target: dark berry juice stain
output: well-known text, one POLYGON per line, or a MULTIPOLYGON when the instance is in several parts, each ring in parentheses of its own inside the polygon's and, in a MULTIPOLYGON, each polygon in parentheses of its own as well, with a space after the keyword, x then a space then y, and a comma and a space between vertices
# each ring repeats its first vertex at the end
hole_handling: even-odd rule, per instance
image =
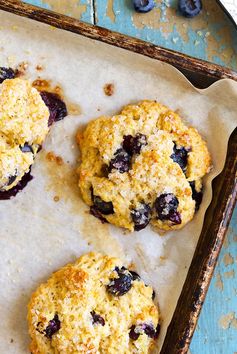
POLYGON ((25 174, 16 186, 7 191, 0 191, 0 200, 7 200, 11 198, 16 196, 18 192, 19 192, 24 189, 29 182, 33 179, 33 175, 32 177, 31 172, 30 170, 29 172, 25 174))
POLYGON ((17 76, 16 75, 15 71, 11 68, 0 67, 0 85, 4 80, 9 79, 13 79, 17 76))
POLYGON ((140 275, 134 271, 130 271, 132 270, 129 271, 132 276, 132 280, 135 281, 135 280, 140 281, 141 279, 140 275))
POLYGON ((192 190, 192 198, 195 202, 196 203, 195 206, 195 211, 198 211, 203 198, 203 194, 202 190, 199 192, 196 191, 195 185, 195 181, 191 181, 193 182, 189 182, 190 186, 192 190))
POLYGON ((106 219, 103 216, 98 210, 95 206, 91 206, 90 209, 90 214, 97 218, 101 221, 102 224, 107 223, 108 223, 106 219))
POLYGON ((40 94, 46 106, 48 107, 50 114, 48 125, 50 126, 55 122, 63 119, 68 114, 66 106, 58 94, 50 92, 45 91, 41 91, 40 94))
POLYGON ((45 336, 50 339, 52 339, 53 334, 54 334, 59 331, 59 330, 61 327, 61 323, 59 319, 57 314, 55 314, 54 318, 51 320, 50 320, 48 325, 45 330, 45 336))
POLYGON ((108 285, 107 286, 107 291, 111 294, 115 296, 121 296, 125 294, 130 290, 132 286, 132 282, 133 278, 129 271, 125 268, 123 266, 120 270, 117 266, 115 269, 115 270, 117 273, 118 277, 116 278, 110 279, 110 281, 108 285))
POLYGON ((92 323, 95 324, 99 324, 103 326, 105 325, 105 321, 103 317, 95 313, 97 312, 93 311, 91 313, 92 319, 92 323))
POLYGON ((170 193, 163 193, 165 194, 161 194, 156 200, 155 203, 155 207, 157 214, 158 219, 163 221, 164 220, 168 220, 172 222, 174 224, 181 224, 181 216, 179 212, 177 210, 179 203, 178 199, 177 198, 174 194, 170 193))
POLYGON ((131 213, 131 217, 133 221, 135 231, 139 231, 145 228, 149 223, 151 216, 151 210, 148 204, 143 204, 141 208, 132 210, 131 213))
POLYGON ((187 165, 188 159, 188 152, 191 150, 186 149, 183 147, 177 148, 177 146, 174 142, 173 152, 174 153, 170 156, 174 162, 178 163, 184 173, 186 172, 187 165))

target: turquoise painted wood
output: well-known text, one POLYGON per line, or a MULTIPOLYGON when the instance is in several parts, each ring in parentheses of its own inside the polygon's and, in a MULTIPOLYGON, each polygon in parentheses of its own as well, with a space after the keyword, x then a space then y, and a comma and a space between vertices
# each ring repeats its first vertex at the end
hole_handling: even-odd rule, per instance
MULTIPOLYGON (((45 7, 78 17, 78 12, 72 9, 84 5, 80 18, 84 21, 94 23, 94 19, 98 25, 152 42, 159 45, 186 53, 190 55, 230 67, 237 71, 237 32, 235 28, 214 0, 203 0, 204 9, 202 14, 196 18, 191 20, 184 19, 177 12, 177 0, 168 0, 156 1, 156 7, 150 14, 139 15, 134 12, 130 0, 30 0, 26 0, 26 2, 45 7)), ((225 243, 207 296, 191 346, 191 354, 237 354, 237 280, 236 275, 237 253, 237 207, 236 207, 225 243)))

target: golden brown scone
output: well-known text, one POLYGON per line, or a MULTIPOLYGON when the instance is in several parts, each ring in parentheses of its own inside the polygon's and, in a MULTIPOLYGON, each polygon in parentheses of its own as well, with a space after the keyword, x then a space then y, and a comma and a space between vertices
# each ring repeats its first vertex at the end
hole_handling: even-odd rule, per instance
POLYGON ((6 191, 14 187, 29 170, 34 160, 34 158, 40 146, 44 140, 49 130, 48 126, 49 112, 38 91, 32 87, 28 80, 17 79, 5 80, 0 86, 0 191, 6 191))
POLYGON ((84 201, 91 207, 91 213, 103 221, 107 221, 117 226, 124 227, 132 231, 144 228, 149 222, 163 230, 179 229, 192 219, 201 198, 201 191, 195 190, 195 181, 200 180, 210 169, 210 157, 206 144, 197 131, 184 125, 179 116, 164 106, 153 101, 144 101, 138 104, 126 106, 119 115, 111 117, 101 117, 89 123, 83 134, 77 135, 81 151, 81 163, 79 167, 79 184, 84 201), (200 192, 198 200, 194 197, 200 192))
POLYGON ((94 253, 90 253, 81 257, 73 264, 69 264, 53 274, 49 280, 40 286, 32 296, 28 309, 29 332, 32 340, 30 347, 32 354, 74 354, 78 353, 85 354, 97 353, 106 354, 150 353, 159 332, 159 315, 158 310, 153 301, 154 295, 152 288, 144 284, 137 273, 130 271, 124 267, 119 259, 94 253))

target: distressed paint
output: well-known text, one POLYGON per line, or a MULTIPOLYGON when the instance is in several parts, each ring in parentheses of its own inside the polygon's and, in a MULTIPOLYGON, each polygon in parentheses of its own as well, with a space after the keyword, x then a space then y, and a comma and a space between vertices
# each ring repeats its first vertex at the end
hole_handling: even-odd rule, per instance
MULTIPOLYGON (((203 0, 204 8, 203 14, 189 21, 176 13, 177 0, 168 0, 156 1, 156 7, 153 12, 143 15, 134 13, 130 0, 52 0, 25 0, 25 2, 52 9, 64 13, 91 23, 96 19, 97 24, 117 31, 147 40, 162 46, 184 52, 190 55, 209 60, 219 64, 230 66, 237 71, 237 37, 235 28, 219 8, 214 0, 203 0), (96 14, 93 14, 93 3, 95 4, 96 14)), ((197 327, 191 346, 191 354, 237 354, 237 279, 236 275, 237 253, 237 209, 236 207, 231 223, 219 260, 197 327)))
POLYGON ((151 42, 168 48, 177 50, 200 58, 215 62, 222 65, 230 66, 234 69, 237 69, 237 38, 235 28, 216 3, 216 1, 204 0, 204 10, 200 15, 193 19, 186 19, 177 13, 177 0, 170 0, 156 1, 156 8, 152 11, 146 14, 139 14, 134 12, 131 0, 96 0, 97 24, 105 27, 138 37, 151 42))

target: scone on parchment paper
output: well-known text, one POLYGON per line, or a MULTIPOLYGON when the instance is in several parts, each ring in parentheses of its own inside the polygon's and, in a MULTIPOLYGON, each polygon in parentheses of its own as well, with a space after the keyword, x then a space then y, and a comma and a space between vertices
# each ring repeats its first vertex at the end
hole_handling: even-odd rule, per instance
POLYGON ((90 207, 91 213, 102 220, 130 230, 140 230, 147 226, 149 222, 160 229, 167 230, 180 229, 192 219, 201 202, 202 196, 202 177, 209 171, 211 163, 210 155, 205 142, 195 128, 186 126, 178 115, 165 106, 154 101, 143 101, 135 105, 127 105, 120 114, 112 117, 103 116, 89 123, 83 133, 78 133, 78 140, 81 152, 81 162, 79 168, 79 186, 84 200, 90 207))
POLYGON ((35 156, 46 136, 49 130, 48 125, 49 111, 42 99, 39 92, 31 85, 29 81, 18 78, 6 80, 0 85, 0 192, 8 191, 18 184, 18 183, 29 170, 34 161, 35 156))
POLYGON ((69 264, 53 274, 49 280, 40 286, 32 296, 28 309, 29 332, 32 340, 30 348, 32 354, 80 353, 123 354, 141 353, 145 354, 150 352, 159 333, 159 312, 154 303, 154 290, 142 281, 138 274, 125 268, 119 259, 95 253, 90 253, 81 257, 73 264, 69 264))

